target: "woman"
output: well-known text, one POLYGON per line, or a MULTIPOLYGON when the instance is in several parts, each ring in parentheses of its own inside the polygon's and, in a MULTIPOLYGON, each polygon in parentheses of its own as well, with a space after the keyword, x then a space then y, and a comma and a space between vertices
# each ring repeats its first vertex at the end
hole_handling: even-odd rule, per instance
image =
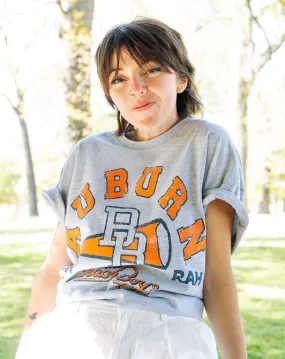
POLYGON ((216 124, 190 117, 202 108, 194 82, 194 68, 188 58, 186 49, 179 33, 156 19, 139 19, 111 29, 99 45, 96 55, 97 70, 107 101, 117 110, 118 130, 89 136, 78 142, 71 151, 55 187, 43 191, 43 195, 55 212, 59 221, 50 253, 34 281, 22 339, 17 358, 97 358, 175 358, 208 359, 217 358, 216 341, 224 359, 245 359, 246 355, 243 328, 239 310, 236 286, 231 267, 231 255, 236 249, 248 223, 248 215, 243 203, 244 192, 242 167, 238 153, 227 132, 216 124), (204 306, 214 332, 202 320, 204 306))

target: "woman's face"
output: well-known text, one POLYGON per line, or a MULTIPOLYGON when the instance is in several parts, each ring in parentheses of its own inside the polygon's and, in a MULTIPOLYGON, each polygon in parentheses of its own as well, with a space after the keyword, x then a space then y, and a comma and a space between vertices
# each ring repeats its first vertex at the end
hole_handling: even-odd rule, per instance
POLYGON ((113 55, 111 63, 111 72, 109 76, 109 87, 110 97, 125 119, 135 127, 137 128, 137 140, 146 140, 155 137, 171 128, 178 120, 178 116, 176 106, 177 93, 183 92, 187 85, 187 79, 182 80, 177 76, 175 72, 169 73, 157 63, 152 61, 144 65, 140 68, 134 59, 129 55, 127 51, 122 50, 119 65, 119 71, 116 77, 115 70, 117 66, 117 60, 116 55, 113 55))

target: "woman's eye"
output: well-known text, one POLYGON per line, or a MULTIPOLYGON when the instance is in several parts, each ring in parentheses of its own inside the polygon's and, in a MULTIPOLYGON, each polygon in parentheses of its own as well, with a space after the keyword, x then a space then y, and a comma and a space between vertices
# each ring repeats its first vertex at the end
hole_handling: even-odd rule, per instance
POLYGON ((121 78, 116 78, 111 81, 111 85, 116 84, 117 84, 123 81, 123 79, 121 78))
MULTIPOLYGON (((115 85, 120 83, 124 81, 124 78, 120 77, 116 78, 115 78, 111 81, 111 85, 115 85)), ((154 68, 149 70, 144 74, 155 74, 161 72, 161 68, 154 68)))
POLYGON ((146 72, 152 74, 157 73, 161 71, 161 68, 154 68, 149 70, 146 72))

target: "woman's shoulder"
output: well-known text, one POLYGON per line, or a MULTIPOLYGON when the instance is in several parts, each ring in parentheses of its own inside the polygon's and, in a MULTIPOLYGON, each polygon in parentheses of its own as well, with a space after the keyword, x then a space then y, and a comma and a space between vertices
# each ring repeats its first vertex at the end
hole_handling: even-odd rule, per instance
POLYGON ((109 130, 111 131, 107 131, 94 134, 91 134, 83 138, 77 142, 76 146, 78 146, 80 148, 87 148, 91 146, 94 146, 99 145, 103 143, 110 143, 114 142, 114 138, 116 137, 116 130, 109 130))
POLYGON ((193 130, 193 128, 197 131, 204 135, 208 135, 217 137, 221 138, 228 138, 229 134, 227 130, 222 126, 216 123, 212 122, 208 120, 197 118, 189 118, 189 127, 191 126, 193 130))

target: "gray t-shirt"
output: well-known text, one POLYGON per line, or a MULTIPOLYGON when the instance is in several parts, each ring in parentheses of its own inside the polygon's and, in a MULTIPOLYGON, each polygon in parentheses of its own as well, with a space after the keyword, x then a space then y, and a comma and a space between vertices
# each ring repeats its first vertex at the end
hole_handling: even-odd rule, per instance
POLYGON ((130 140, 124 135, 117 137, 113 131, 89 136, 79 141, 72 149, 63 167, 58 184, 52 188, 43 190, 42 195, 52 207, 60 222, 66 228, 67 251, 73 265, 60 269, 61 280, 58 285, 57 303, 68 301, 96 300, 121 306, 160 312, 170 315, 191 317, 201 319, 203 312, 203 286, 205 267, 206 233, 205 213, 208 204, 217 198, 227 201, 236 210, 232 232, 232 254, 235 250, 248 224, 248 215, 243 203, 244 196, 243 172, 239 155, 227 131, 220 126, 207 121, 187 117, 159 136, 149 140, 138 142, 130 140))

